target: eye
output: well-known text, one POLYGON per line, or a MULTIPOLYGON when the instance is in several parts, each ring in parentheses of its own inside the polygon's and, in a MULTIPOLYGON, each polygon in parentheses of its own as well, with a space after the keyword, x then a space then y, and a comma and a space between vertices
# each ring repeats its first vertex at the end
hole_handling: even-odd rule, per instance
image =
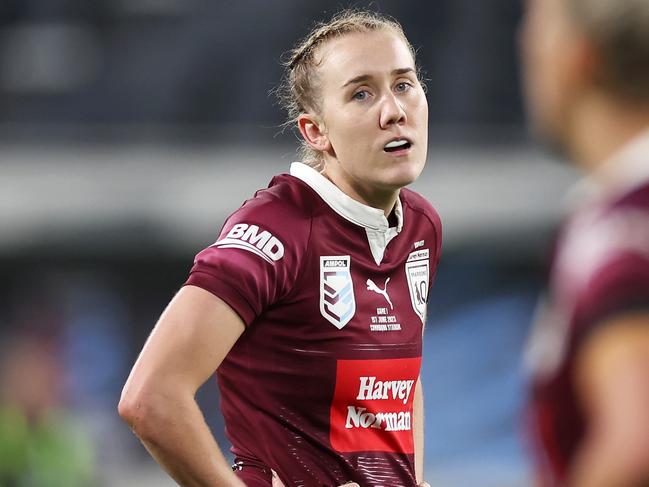
POLYGON ((402 93, 408 91, 409 89, 413 87, 411 83, 407 82, 400 82, 396 84, 395 89, 398 92, 402 93))
POLYGON ((355 93, 354 92, 353 98, 354 100, 363 101, 368 98, 369 94, 366 90, 361 90, 355 93))

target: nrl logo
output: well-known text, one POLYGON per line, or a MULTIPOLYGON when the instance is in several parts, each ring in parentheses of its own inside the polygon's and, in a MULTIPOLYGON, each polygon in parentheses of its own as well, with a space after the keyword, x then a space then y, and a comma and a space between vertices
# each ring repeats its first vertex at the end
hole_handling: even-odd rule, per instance
POLYGON ((352 278, 350 268, 350 256, 320 256, 320 311, 323 317, 339 329, 341 329, 351 320, 355 313, 355 302, 352 278))

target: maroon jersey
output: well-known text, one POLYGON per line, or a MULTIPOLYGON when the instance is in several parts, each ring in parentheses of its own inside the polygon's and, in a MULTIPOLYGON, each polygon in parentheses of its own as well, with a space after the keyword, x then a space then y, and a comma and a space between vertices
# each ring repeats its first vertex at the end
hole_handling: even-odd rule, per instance
POLYGON ((563 484, 588 426, 573 383, 576 351, 595 327, 614 315, 642 308, 649 310, 649 134, 631 144, 592 178, 587 199, 567 221, 560 235, 551 274, 548 301, 532 335, 528 357, 534 376, 534 385, 531 397, 530 417, 540 483, 544 486, 559 486, 563 484))
POLYGON ((391 227, 382 212, 351 199, 318 172, 300 163, 293 163, 290 175, 275 176, 267 189, 261 190, 228 218, 216 243, 199 253, 187 283, 211 291, 231 306, 246 324, 246 329, 217 371, 223 413, 241 477, 249 485, 269 485, 271 467, 288 486, 336 486, 351 480, 365 486, 414 486, 413 400, 420 367, 427 296, 440 255, 441 229, 438 215, 425 199, 404 188, 395 207, 396 226, 391 227))

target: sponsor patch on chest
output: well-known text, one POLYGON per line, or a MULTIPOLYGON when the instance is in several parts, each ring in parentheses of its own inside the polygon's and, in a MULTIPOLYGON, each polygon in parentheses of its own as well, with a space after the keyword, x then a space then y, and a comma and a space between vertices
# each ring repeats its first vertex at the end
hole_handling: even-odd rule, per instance
POLYGON ((354 316, 356 309, 353 284, 351 273, 351 260, 350 256, 320 256, 320 311, 322 316, 339 329, 342 329, 354 316))
POLYGON ((414 394, 421 363, 421 358, 366 360, 338 360, 337 365, 337 373, 334 397, 330 411, 330 440, 333 448, 340 452, 367 451, 381 451, 407 453, 414 453, 413 431, 412 427, 414 394))

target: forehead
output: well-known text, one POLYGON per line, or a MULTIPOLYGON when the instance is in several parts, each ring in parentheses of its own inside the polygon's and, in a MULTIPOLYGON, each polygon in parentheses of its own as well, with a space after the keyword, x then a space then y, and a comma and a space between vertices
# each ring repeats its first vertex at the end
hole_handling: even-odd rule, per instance
POLYGON ((350 33, 329 41, 322 48, 320 54, 322 60, 318 70, 321 79, 326 83, 330 82, 338 84, 342 84, 349 79, 362 75, 380 76, 391 72, 396 69, 410 67, 414 69, 414 60, 409 48, 403 38, 396 33, 389 30, 350 33))

